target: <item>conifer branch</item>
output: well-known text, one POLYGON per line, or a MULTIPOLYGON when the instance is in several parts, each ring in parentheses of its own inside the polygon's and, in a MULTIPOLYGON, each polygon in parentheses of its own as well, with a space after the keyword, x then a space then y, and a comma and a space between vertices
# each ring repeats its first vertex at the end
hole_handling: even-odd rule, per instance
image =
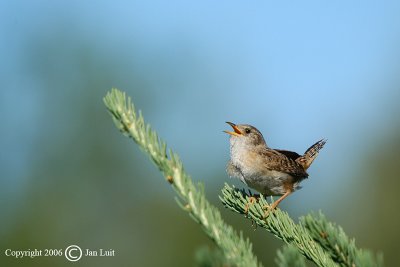
POLYGON ((179 197, 178 202, 183 209, 197 222, 201 225, 204 231, 217 245, 223 253, 226 260, 234 266, 261 266, 252 252, 252 246, 248 239, 244 239, 241 233, 239 234, 229 225, 224 222, 218 209, 208 202, 205 196, 203 186, 199 184, 195 185, 189 175, 185 172, 182 164, 177 154, 171 151, 167 152, 167 148, 166 143, 159 138, 156 132, 152 130, 149 124, 145 123, 143 116, 141 114, 137 115, 133 104, 130 98, 126 98, 125 93, 113 88, 104 98, 104 102, 108 110, 111 114, 116 126, 121 132, 134 140, 139 146, 141 150, 145 152, 164 175, 165 178, 175 190, 179 197))
POLYGON ((297 224, 291 219, 287 213, 279 209, 277 209, 272 212, 270 211, 266 217, 265 208, 266 207, 270 206, 262 195, 256 203, 250 204, 250 194, 248 194, 243 190, 239 190, 226 184, 222 191, 222 196, 220 198, 224 205, 230 209, 241 214, 244 214, 259 226, 267 230, 286 243, 295 246, 299 252, 318 266, 325 267, 335 267, 339 266, 334 262, 330 256, 318 243, 314 241, 312 237, 304 226, 297 224))
POLYGON ((285 249, 278 253, 278 258, 277 262, 282 266, 297 266, 297 265, 286 265, 296 259, 296 255, 293 251, 293 247, 300 253, 313 262, 318 266, 368 267, 379 267, 383 266, 383 255, 374 256, 370 251, 356 248, 354 239, 349 239, 341 227, 327 221, 324 215, 320 211, 319 215, 311 214, 301 218, 298 225, 284 211, 277 209, 272 212, 265 213, 266 209, 269 205, 262 195, 256 203, 250 204, 250 195, 243 190, 239 190, 226 184, 222 191, 222 195, 221 200, 226 207, 245 216, 291 246, 292 248, 285 249))
POLYGON ((383 266, 383 255, 374 256, 370 251, 360 249, 356 247, 354 239, 350 239, 345 233, 341 227, 327 221, 326 217, 320 212, 317 214, 309 214, 299 219, 301 223, 309 232, 313 239, 317 242, 330 254, 331 258, 341 266, 346 267, 362 266, 369 267, 379 267, 383 266))

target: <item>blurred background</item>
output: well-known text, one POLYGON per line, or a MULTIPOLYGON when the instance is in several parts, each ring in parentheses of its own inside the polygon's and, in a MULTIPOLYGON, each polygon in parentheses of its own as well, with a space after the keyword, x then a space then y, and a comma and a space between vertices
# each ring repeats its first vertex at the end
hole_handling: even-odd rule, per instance
POLYGON ((208 197, 221 211, 226 221, 252 240, 255 253, 266 266, 274 265, 275 252, 283 243, 261 229, 254 230, 248 220, 223 208, 217 196, 225 182, 243 186, 225 174, 225 165, 229 157, 228 138, 222 131, 230 128, 224 121, 253 124, 262 132, 271 147, 303 152, 319 138, 328 138, 328 143, 310 169, 310 178, 302 183, 303 188, 284 201, 280 207, 290 213, 295 219, 312 211, 322 210, 329 219, 341 225, 349 236, 354 237, 358 246, 384 253, 386 266, 395 266, 398 261, 398 248, 400 217, 398 210, 400 179, 398 171, 400 142, 400 1, 302 1, 298 2, 278 1, 204 1, 198 2, 176 1, 0 1, 0 112, 2 116, 0 136, 0 266, 71 266, 64 257, 14 259, 4 255, 5 249, 64 248, 72 244, 91 249, 115 249, 115 257, 82 258, 75 266, 195 266, 196 250, 213 245, 193 220, 175 204, 173 190, 135 144, 117 131, 102 102, 103 97, 113 86, 126 91, 151 125, 181 157, 193 179, 204 183, 208 197))

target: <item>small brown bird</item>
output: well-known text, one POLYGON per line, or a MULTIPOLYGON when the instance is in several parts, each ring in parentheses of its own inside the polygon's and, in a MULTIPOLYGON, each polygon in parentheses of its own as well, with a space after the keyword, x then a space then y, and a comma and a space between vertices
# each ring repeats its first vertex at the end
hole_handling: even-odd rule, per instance
POLYGON ((313 145, 301 156, 295 152, 285 150, 273 149, 268 147, 260 131, 251 125, 237 125, 231 122, 227 122, 233 129, 233 131, 223 131, 230 134, 230 160, 227 165, 227 171, 230 176, 239 178, 242 182, 266 196, 273 196, 280 195, 281 197, 273 203, 270 209, 275 209, 283 199, 296 190, 301 188, 299 185, 302 180, 308 177, 307 170, 317 156, 319 151, 325 145, 326 140, 322 139, 313 145))

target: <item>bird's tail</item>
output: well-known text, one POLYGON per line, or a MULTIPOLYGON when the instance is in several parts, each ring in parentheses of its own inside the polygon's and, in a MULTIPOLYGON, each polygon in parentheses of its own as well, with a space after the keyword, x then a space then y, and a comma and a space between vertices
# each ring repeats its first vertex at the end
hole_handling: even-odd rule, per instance
POLYGON ((314 144, 309 148, 306 151, 303 156, 299 157, 296 161, 303 166, 306 171, 310 166, 314 160, 317 156, 319 152, 323 147, 326 143, 327 140, 326 139, 322 139, 314 144))

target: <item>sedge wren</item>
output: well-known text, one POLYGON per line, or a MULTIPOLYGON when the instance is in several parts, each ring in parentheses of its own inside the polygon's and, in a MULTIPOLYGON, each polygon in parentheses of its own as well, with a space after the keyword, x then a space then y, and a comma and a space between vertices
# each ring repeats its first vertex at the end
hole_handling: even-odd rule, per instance
POLYGON ((293 192, 301 188, 299 185, 302 180, 308 177, 307 170, 317 156, 319 151, 325 145, 326 140, 322 139, 314 144, 301 156, 295 152, 277 149, 272 149, 268 147, 260 131, 251 125, 237 125, 231 122, 227 122, 233 129, 233 131, 223 131, 230 135, 230 160, 227 165, 227 171, 230 176, 239 178, 242 182, 266 196, 281 196, 278 200, 273 203, 270 209, 274 209, 278 206, 280 202, 293 192))

